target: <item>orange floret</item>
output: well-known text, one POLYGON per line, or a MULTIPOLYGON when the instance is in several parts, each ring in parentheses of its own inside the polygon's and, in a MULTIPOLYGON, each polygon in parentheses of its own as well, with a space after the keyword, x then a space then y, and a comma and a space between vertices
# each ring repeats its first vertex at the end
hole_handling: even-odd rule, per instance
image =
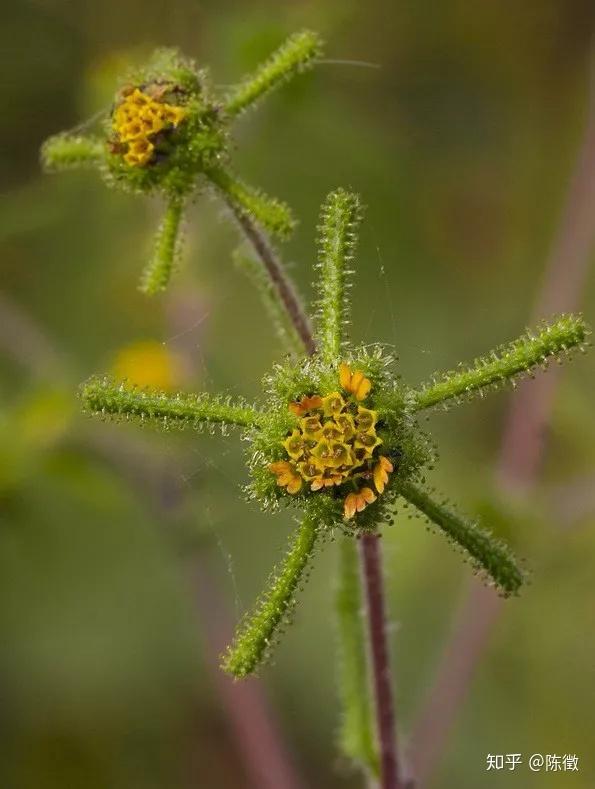
POLYGON ((358 400, 362 400, 366 398, 370 392, 372 387, 371 381, 365 377, 364 373, 360 371, 352 372, 350 366, 343 362, 339 367, 339 377, 342 388, 354 396, 358 400))
POLYGON ((321 408, 322 404, 322 399, 320 396, 316 395, 311 397, 307 396, 302 397, 299 401, 290 403, 289 406, 289 410, 297 416, 302 416, 309 411, 315 410, 321 408))
POLYGON ((269 465, 269 470, 273 472, 277 478, 277 485, 281 487, 285 487, 288 493, 295 494, 300 491, 303 482, 301 477, 296 471, 293 465, 287 461, 279 461, 269 465))
POLYGON ((344 514, 347 519, 351 519, 355 514, 357 512, 361 512, 369 504, 370 504, 376 500, 376 496, 370 487, 362 487, 359 491, 348 494, 344 502, 344 514))
POLYGON ((379 460, 377 464, 374 468, 373 474, 374 484, 379 494, 383 493, 385 487, 388 482, 388 475, 394 470, 394 466, 386 456, 379 456, 379 460))

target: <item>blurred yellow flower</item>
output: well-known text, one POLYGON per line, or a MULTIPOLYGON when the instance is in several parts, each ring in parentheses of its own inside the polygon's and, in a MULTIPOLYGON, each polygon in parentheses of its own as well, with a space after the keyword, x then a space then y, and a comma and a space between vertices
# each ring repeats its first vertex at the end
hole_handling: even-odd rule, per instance
POLYGON ((133 386, 146 387, 168 391, 177 388, 184 378, 184 368, 181 358, 162 343, 151 340, 144 340, 135 342, 123 347, 117 354, 112 368, 114 377, 119 380, 123 380, 133 386))

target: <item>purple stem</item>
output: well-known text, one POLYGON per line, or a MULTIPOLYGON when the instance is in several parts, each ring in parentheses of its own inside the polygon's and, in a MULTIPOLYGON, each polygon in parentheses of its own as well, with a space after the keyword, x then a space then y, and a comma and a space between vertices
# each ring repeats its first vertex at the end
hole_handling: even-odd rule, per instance
POLYGON ((369 648, 373 679, 380 764, 380 781, 382 789, 404 789, 404 785, 401 781, 398 757, 395 720, 395 715, 385 617, 385 606, 379 534, 363 534, 359 541, 362 577, 366 598, 366 608, 368 616, 369 648))
POLYGON ((316 347, 309 320, 301 304, 295 288, 284 270, 284 266, 265 236, 256 226, 249 217, 231 205, 233 211, 242 230, 262 262, 276 289, 287 313, 293 324, 308 354, 316 353, 316 347))

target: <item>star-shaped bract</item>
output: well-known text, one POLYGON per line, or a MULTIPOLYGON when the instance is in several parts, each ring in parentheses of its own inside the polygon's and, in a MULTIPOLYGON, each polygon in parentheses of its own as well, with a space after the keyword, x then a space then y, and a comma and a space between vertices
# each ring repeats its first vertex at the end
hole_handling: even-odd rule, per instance
MULTIPOLYGON (((295 602, 295 595, 319 540, 337 530, 355 536, 367 531, 375 532, 392 520, 397 499, 411 504, 461 550, 479 572, 505 595, 517 593, 524 577, 508 548, 476 523, 457 514, 450 506, 434 499, 425 484, 425 473, 434 463, 433 446, 416 421, 419 414, 431 408, 455 404, 547 365, 548 361, 585 347, 589 330, 580 316, 564 315, 456 370, 434 376, 429 383, 416 389, 404 386, 394 372, 394 358, 378 345, 356 347, 346 340, 350 304, 347 295, 360 218, 359 199, 353 194, 341 189, 330 194, 323 205, 320 222, 315 353, 280 363, 264 381, 267 398, 260 407, 209 394, 169 394, 132 388, 105 378, 94 378, 81 389, 87 410, 107 418, 135 419, 167 427, 208 428, 235 426, 244 430, 248 445, 247 457, 252 479, 247 489, 249 497, 272 511, 286 503, 302 513, 285 559, 274 569, 268 585, 251 613, 244 617, 234 641, 223 658, 223 668, 238 678, 253 673, 269 653, 295 602)), ((263 289, 269 302, 274 296, 274 290, 263 289)))
POLYGON ((94 137, 65 133, 50 137, 42 147, 42 160, 48 171, 90 166, 98 168, 109 185, 137 193, 160 193, 166 201, 166 209, 155 238, 154 251, 141 279, 141 290, 152 295, 166 289, 180 251, 180 232, 185 204, 194 192, 207 185, 221 198, 239 220, 246 216, 274 235, 286 238, 296 225, 287 205, 246 184, 234 175, 229 166, 230 131, 233 121, 281 84, 312 66, 322 50, 319 35, 308 31, 293 34, 257 71, 219 97, 210 85, 206 72, 173 50, 158 50, 145 67, 131 74, 117 91, 113 105, 105 120, 103 134, 94 137))

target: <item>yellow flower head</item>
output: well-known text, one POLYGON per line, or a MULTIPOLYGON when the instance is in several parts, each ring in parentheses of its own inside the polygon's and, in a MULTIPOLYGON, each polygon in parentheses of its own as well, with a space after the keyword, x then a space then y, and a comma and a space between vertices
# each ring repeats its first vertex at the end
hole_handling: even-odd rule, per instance
POLYGON ((312 454, 324 467, 333 469, 353 465, 350 448, 348 445, 337 441, 330 441, 321 439, 312 450, 312 454))
POLYGON ((322 424, 318 416, 307 416, 300 420, 300 427, 304 435, 310 437, 317 438, 322 429, 322 424))
POLYGON ((136 86, 124 92, 123 100, 115 109, 112 118, 112 126, 117 144, 123 144, 123 159, 131 166, 143 166, 151 162, 154 156, 156 137, 159 133, 178 126, 187 115, 187 111, 182 107, 170 104, 160 100, 164 86, 160 86, 153 97, 136 86))
POLYGON ((377 495, 366 481, 371 480, 378 494, 383 494, 393 467, 388 458, 375 454, 383 440, 377 435, 378 412, 361 404, 371 392, 372 384, 360 370, 352 372, 348 365, 341 364, 339 370, 339 382, 347 398, 338 391, 325 395, 305 395, 299 400, 289 404, 289 409, 298 419, 297 426, 281 441, 288 458, 272 464, 268 467, 277 478, 277 484, 293 495, 305 489, 314 492, 337 487, 349 483, 350 487, 344 499, 344 513, 346 518, 351 518, 375 500, 377 495))
POLYGON ((375 424, 378 418, 378 412, 359 406, 358 405, 357 414, 355 417, 355 422, 357 426, 357 430, 360 432, 364 432, 370 430, 375 424))
POLYGON ((325 468, 324 464, 316 457, 309 457, 309 460, 296 464, 299 472, 304 480, 311 482, 319 478, 324 474, 325 468))
POLYGON ((321 437, 328 440, 339 440, 344 437, 344 432, 342 428, 336 421, 327 420, 321 428, 320 433, 321 437))
POLYGON ((353 443, 354 449, 363 449, 365 452, 365 457, 371 457, 376 447, 380 445, 382 441, 376 434, 375 430, 370 430, 356 433, 355 439, 353 443))
POLYGON ((355 435, 355 430, 354 417, 348 413, 342 413, 335 417, 333 425, 340 430, 345 440, 348 441, 355 435))

